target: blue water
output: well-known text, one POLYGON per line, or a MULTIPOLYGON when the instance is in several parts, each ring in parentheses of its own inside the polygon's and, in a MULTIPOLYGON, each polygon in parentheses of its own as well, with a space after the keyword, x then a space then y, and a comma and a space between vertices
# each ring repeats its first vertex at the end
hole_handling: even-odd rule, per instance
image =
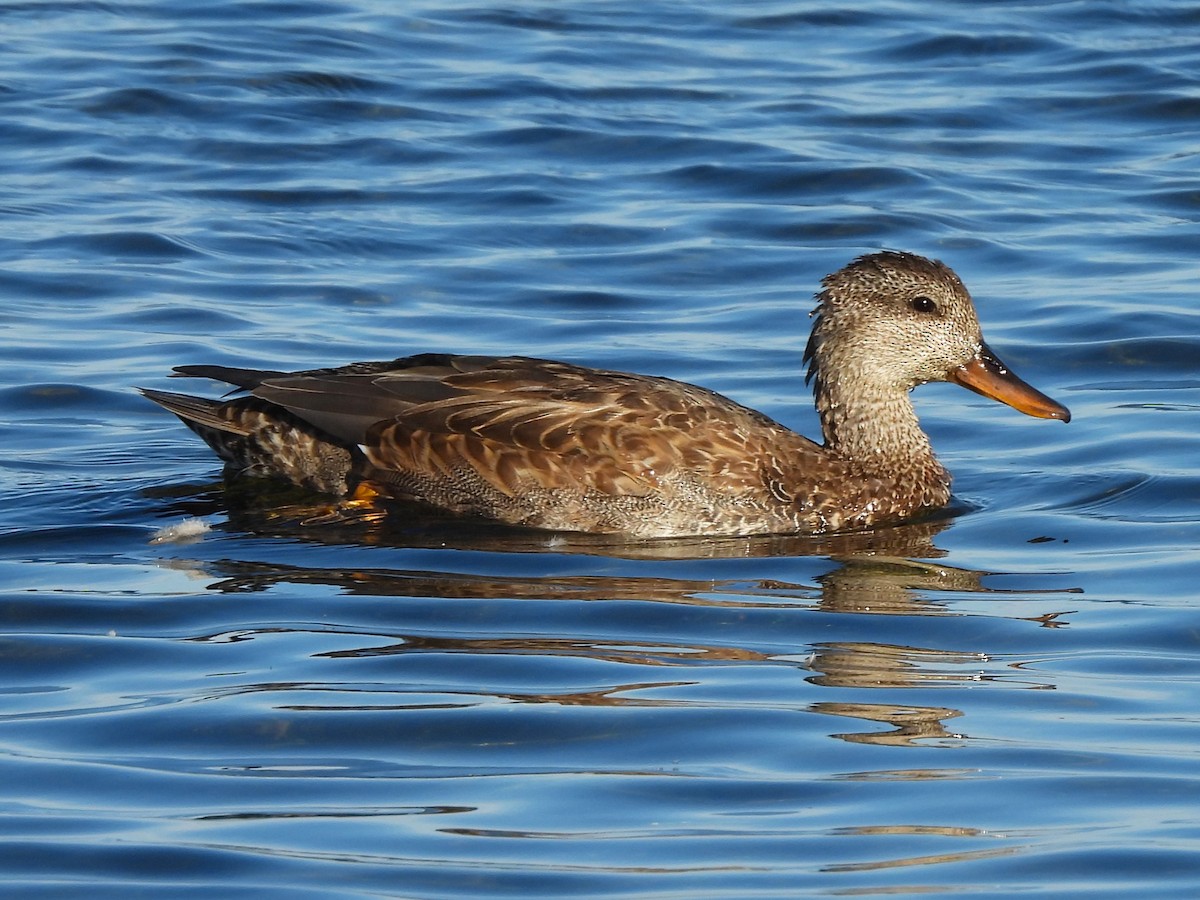
POLYGON ((18 896, 558 897, 647 898, 853 896, 1194 898, 1200 890, 1200 314, 1200 4, 1180 2, 566 2, 206 2, 7 4, 0 13, 0 881, 18 896), (219 363, 301 368, 433 350, 541 355, 698 381, 815 435, 800 359, 819 276, 880 246, 939 256, 974 292, 989 342, 1021 376, 1072 408, 1070 425, 1029 419, 949 385, 918 390, 920 416, 957 482, 952 517, 846 540, 758 539, 622 545, 609 539, 543 537, 443 520, 321 526, 294 497, 223 491, 216 458, 175 420, 136 395, 133 386, 165 387, 172 364, 219 363), (157 531, 195 518, 211 529, 191 541, 153 541, 157 531))

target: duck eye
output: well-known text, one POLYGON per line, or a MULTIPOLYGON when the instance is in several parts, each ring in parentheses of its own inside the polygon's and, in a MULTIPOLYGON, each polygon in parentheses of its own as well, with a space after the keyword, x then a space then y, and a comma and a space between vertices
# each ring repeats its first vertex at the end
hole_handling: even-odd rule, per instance
POLYGON ((921 295, 912 299, 911 304, 912 308, 917 311, 923 313, 931 313, 937 311, 937 304, 928 296, 921 295))

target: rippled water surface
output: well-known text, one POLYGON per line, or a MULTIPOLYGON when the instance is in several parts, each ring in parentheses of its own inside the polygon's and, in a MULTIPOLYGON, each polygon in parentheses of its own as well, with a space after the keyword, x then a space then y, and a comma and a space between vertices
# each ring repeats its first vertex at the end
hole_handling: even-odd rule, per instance
POLYGON ((889 896, 1194 898, 1200 890, 1200 437, 1200 226, 1200 5, 1182 2, 563 2, 195 2, 95 4, 68 1, 6 4, 0 79, 0 879, 21 896, 88 896, 703 897, 889 896), (1032 420, 949 385, 918 390, 921 419, 957 480, 953 514, 935 522, 850 537, 623 543, 415 519, 381 525, 306 523, 306 501, 223 484, 215 457, 174 419, 136 395, 133 386, 164 387, 171 365, 202 362, 300 368, 433 350, 540 355, 700 381, 812 435, 817 429, 800 362, 819 276, 880 246, 944 258, 972 288, 989 341, 1021 375, 1073 409, 1070 425, 1032 420), (208 532, 156 543, 155 532, 195 518, 208 532))

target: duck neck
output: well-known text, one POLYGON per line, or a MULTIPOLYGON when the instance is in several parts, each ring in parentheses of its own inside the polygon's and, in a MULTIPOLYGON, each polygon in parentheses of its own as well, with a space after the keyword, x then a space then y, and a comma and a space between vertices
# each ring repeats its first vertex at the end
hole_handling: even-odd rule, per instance
POLYGON ((881 385, 867 377, 857 377, 853 369, 829 367, 822 372, 836 372, 836 376, 820 379, 817 386, 816 401, 827 449, 848 462, 865 475, 944 491, 949 482, 949 475, 937 460, 927 436, 921 427, 907 390, 901 387, 881 385))

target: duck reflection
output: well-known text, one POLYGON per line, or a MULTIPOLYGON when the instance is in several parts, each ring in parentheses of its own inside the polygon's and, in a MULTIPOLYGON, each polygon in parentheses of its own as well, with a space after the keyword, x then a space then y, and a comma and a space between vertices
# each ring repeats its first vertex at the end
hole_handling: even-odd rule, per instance
MULTIPOLYGON (((935 562, 947 556, 934 539, 951 524, 952 516, 845 534, 680 538, 632 540, 606 535, 548 532, 456 518, 414 508, 410 516, 348 515, 343 507, 333 514, 328 506, 283 502, 281 496, 262 497, 263 481, 245 479, 170 504, 183 515, 227 514, 226 530, 330 546, 536 554, 640 560, 682 560, 826 557, 838 566, 816 577, 814 586, 768 579, 751 583, 634 577, 582 576, 535 579, 394 570, 259 568, 249 563, 245 572, 233 574, 216 589, 242 591, 268 587, 276 580, 335 584, 352 593, 485 598, 499 596, 642 599, 692 604, 816 602, 822 610, 895 615, 939 615, 948 612, 937 596, 951 592, 995 595, 1075 592, 1070 588, 1010 591, 983 584, 983 579, 1000 573, 957 567, 935 562)), ((1038 617, 1047 628, 1063 625, 1060 611, 1038 617)))
MULTIPOLYGON (((266 592, 283 585, 326 585, 347 596, 476 600, 491 604, 532 600, 684 605, 693 609, 686 633, 664 639, 660 625, 647 624, 642 638, 635 614, 624 620, 618 638, 592 623, 586 632, 578 626, 579 606, 570 603, 550 611, 537 633, 493 635, 486 632, 408 633, 404 630, 360 634, 362 646, 325 651, 315 655, 348 659, 423 653, 582 659, 638 667, 637 677, 598 688, 515 694, 483 690, 509 701, 595 707, 690 705, 685 686, 698 683, 694 677, 648 680, 646 666, 666 667, 678 672, 708 665, 762 665, 792 668, 819 687, 883 690, 967 687, 1002 681, 1007 688, 1054 689, 1004 660, 977 649, 941 649, 871 641, 830 641, 780 649, 781 636, 797 626, 796 611, 858 616, 962 616, 954 601, 969 593, 991 598, 1039 593, 1052 597, 1076 592, 1073 588, 1004 589, 985 582, 998 573, 945 565, 935 539, 949 521, 929 521, 847 535, 621 542, 591 535, 555 535, 434 517, 396 524, 395 520, 322 521, 312 508, 292 507, 288 515, 266 514, 258 504, 231 514, 228 528, 327 545, 555 554, 557 570, 568 555, 644 560, 819 557, 835 564, 803 584, 771 578, 702 579, 623 574, 469 574, 413 568, 312 567, 248 561, 176 562, 213 579, 210 590, 229 593, 266 592), (740 629, 731 636, 731 615, 740 629)), ((804 706, 808 711, 871 722, 872 730, 831 735, 850 742, 899 745, 960 739, 945 724, 962 713, 951 706, 822 701, 804 706)), ((1030 620, 1044 626, 1062 626, 1065 610, 1054 610, 1030 620)), ((227 634, 210 636, 207 640, 231 640, 227 634)), ((582 560, 575 570, 596 568, 582 560)))
POLYGON ((957 742, 964 737, 947 729, 944 721, 962 716, 961 710, 945 707, 923 706, 905 706, 877 703, 850 703, 818 702, 809 707, 812 712, 860 719, 892 726, 892 730, 881 732, 836 733, 831 736, 853 743, 896 746, 906 746, 933 741, 957 742))

